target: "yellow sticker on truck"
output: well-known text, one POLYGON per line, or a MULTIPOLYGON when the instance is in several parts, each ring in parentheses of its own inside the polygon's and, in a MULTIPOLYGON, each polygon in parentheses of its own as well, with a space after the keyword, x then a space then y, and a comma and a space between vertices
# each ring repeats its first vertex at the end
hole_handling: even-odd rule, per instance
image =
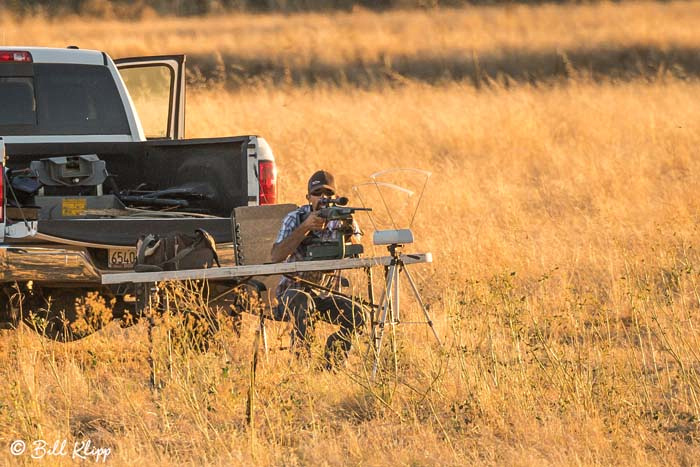
POLYGON ((71 216, 78 216, 83 215, 87 207, 87 199, 73 198, 64 198, 62 201, 62 216, 66 217, 71 216))

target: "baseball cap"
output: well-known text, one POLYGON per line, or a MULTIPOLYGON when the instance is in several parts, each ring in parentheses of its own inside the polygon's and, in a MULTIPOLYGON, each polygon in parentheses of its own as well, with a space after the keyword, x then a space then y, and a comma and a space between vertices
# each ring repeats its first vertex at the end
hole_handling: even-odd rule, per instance
POLYGON ((332 174, 324 170, 319 170, 313 174, 310 178, 308 182, 308 193, 321 189, 328 189, 335 193, 335 187, 334 178, 332 174))

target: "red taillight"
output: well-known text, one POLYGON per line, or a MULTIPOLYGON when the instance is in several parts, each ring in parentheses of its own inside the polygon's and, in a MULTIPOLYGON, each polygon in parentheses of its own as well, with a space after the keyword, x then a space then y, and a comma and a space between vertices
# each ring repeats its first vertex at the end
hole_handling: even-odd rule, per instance
MULTIPOLYGON (((5 180, 4 171, 4 166, 0 163, 0 223, 4 223, 5 218, 4 203, 4 178, 5 180)), ((1 140, 0 143, 1 145, 1 140)))
POLYGON ((259 205, 275 204, 276 200, 276 167, 274 161, 260 161, 258 165, 259 183, 259 205))
POLYGON ((30 53, 26 51, 0 51, 0 62, 23 62, 30 63, 33 61, 30 53))

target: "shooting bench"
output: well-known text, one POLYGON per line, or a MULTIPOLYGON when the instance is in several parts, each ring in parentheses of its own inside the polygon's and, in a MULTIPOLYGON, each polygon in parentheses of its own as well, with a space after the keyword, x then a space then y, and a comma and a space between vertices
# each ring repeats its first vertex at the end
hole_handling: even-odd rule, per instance
MULTIPOLYGON (((150 272, 130 272, 102 274, 101 284, 109 285, 130 283, 143 285, 145 290, 150 285, 164 281, 213 280, 249 281, 254 278, 272 291, 282 274, 291 276, 304 272, 361 269, 366 272, 368 299, 365 303, 372 310, 372 336, 378 359, 384 327, 388 315, 392 326, 399 323, 399 273, 404 272, 436 338, 440 343, 427 310, 410 275, 406 269, 407 265, 432 262, 432 253, 402 253, 396 244, 388 248, 390 255, 377 257, 366 257, 275 263, 269 263, 269 255, 284 216, 295 209, 295 205, 256 206, 236 208, 232 215, 232 225, 235 265, 202 269, 150 272), (383 267, 385 284, 379 302, 375 303, 372 276, 372 267, 383 267), (379 312, 375 319, 375 309, 379 312)), ((260 310, 260 329, 266 349, 264 322, 265 318, 264 311, 260 310)))
MULTIPOLYGON (((392 260, 392 256, 349 258, 331 260, 307 261, 253 265, 246 265, 226 267, 216 267, 208 269, 197 269, 155 272, 131 272, 107 274, 102 276, 102 284, 139 283, 150 283, 175 280, 222 279, 231 279, 257 276, 290 275, 302 272, 343 270, 354 269, 364 269, 379 266, 389 266, 392 260)), ((401 258, 405 265, 432 262, 432 253, 411 253, 409 254, 401 254, 401 258)))

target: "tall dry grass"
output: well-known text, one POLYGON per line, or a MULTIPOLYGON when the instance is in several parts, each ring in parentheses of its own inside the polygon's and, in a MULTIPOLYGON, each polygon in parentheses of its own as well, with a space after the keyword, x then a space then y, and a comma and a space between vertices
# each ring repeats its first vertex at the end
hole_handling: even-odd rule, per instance
MULTIPOLYGON (((387 352, 380 377, 371 381, 366 335, 359 338, 347 366, 337 373, 317 372, 314 362, 299 362, 278 347, 289 344, 285 324, 269 325, 270 354, 258 361, 251 421, 247 417, 256 320, 245 318, 240 338, 225 324, 209 353, 182 352, 164 325, 156 329, 154 359, 163 388, 149 390, 148 340, 144 323, 124 331, 114 326, 75 344, 58 344, 39 339, 23 328, 0 337, 0 391, 6 395, 0 406, 0 457, 5 462, 33 463, 27 456, 13 458, 7 449, 12 440, 85 440, 113 449, 109 461, 115 464, 210 465, 252 464, 319 465, 369 464, 476 465, 696 465, 700 411, 697 325, 700 295, 697 186, 700 109, 693 100, 700 90, 699 82, 672 79, 598 84, 579 77, 557 86, 474 87, 456 82, 436 87, 412 82, 364 90, 334 86, 292 87, 253 86, 233 92, 221 87, 189 93, 188 136, 254 133, 266 136, 277 154, 282 201, 302 202, 306 177, 319 166, 335 172, 344 193, 372 172, 389 167, 416 167, 434 172, 415 225, 417 241, 412 249, 434 252, 435 264, 413 268, 445 346, 437 349, 426 326, 404 324, 397 329, 397 369, 387 352)), ((678 16, 679 28, 664 30, 660 43, 677 36, 696 5, 675 3, 665 9, 654 4, 530 9, 482 9, 480 14, 503 18, 553 14, 550 26, 571 21, 571 11, 597 11, 602 36, 619 34, 609 19, 633 11, 678 16)), ((409 319, 420 319, 420 311, 406 293, 402 306, 409 319)), ((359 13, 359 25, 369 16, 389 26, 393 18, 359 13)), ((517 36, 518 29, 510 26, 501 34, 517 36)), ((68 464, 68 458, 54 457, 49 462, 68 464)), ((415 12, 417 22, 433 17, 415 12)), ((331 329, 319 326, 320 338, 331 329)), ((282 18, 263 17, 287 25, 282 18)))
MULTIPOLYGON (((457 84, 437 89, 421 85, 375 91, 324 89, 262 89, 225 95, 213 90, 191 95, 190 134, 264 133, 278 152, 282 200, 300 202, 307 173, 322 166, 337 173, 342 191, 374 170, 394 166, 420 167, 435 172, 416 226, 416 249, 435 253, 435 265, 414 268, 446 346, 439 351, 424 326, 405 325, 398 328, 398 372, 388 361, 378 381, 371 381, 362 337, 347 367, 337 374, 320 373, 277 348, 288 343, 284 325, 270 326, 272 353, 258 366, 253 430, 247 426, 245 415, 255 320, 246 320, 240 339, 226 325, 208 354, 178 353, 163 335, 155 340, 164 388, 155 394, 148 389, 147 341, 143 325, 123 332, 115 327, 75 344, 53 344, 23 331, 4 334, 0 371, 6 400, 0 418, 5 446, 13 439, 84 439, 113 448, 112 461, 118 464, 156 463, 373 464, 459 465, 469 462, 492 464, 692 464, 697 455, 698 385, 697 349, 698 271, 695 188, 698 111, 689 97, 698 91, 698 83, 671 82, 654 84, 636 83, 620 87, 579 82, 562 88, 477 91, 457 84)), ((416 305, 404 299, 404 311, 413 319, 420 318, 416 305)))
POLYGON ((675 47, 697 48, 700 44, 696 31, 700 8, 696 2, 626 2, 621 4, 605 2, 577 6, 561 5, 486 7, 416 11, 397 11, 383 12, 357 11, 353 13, 276 15, 241 14, 195 18, 145 18, 139 21, 100 20, 77 18, 35 18, 15 19, 9 14, 0 18, 0 43, 10 45, 38 45, 64 47, 70 44, 103 50, 116 57, 150 54, 187 53, 191 55, 214 54, 230 55, 241 60, 263 59, 292 66, 315 64, 337 65, 352 61, 367 62, 389 60, 396 56, 422 56, 447 59, 463 56, 502 55, 513 49, 528 51, 561 50, 652 45, 664 50, 675 47))

